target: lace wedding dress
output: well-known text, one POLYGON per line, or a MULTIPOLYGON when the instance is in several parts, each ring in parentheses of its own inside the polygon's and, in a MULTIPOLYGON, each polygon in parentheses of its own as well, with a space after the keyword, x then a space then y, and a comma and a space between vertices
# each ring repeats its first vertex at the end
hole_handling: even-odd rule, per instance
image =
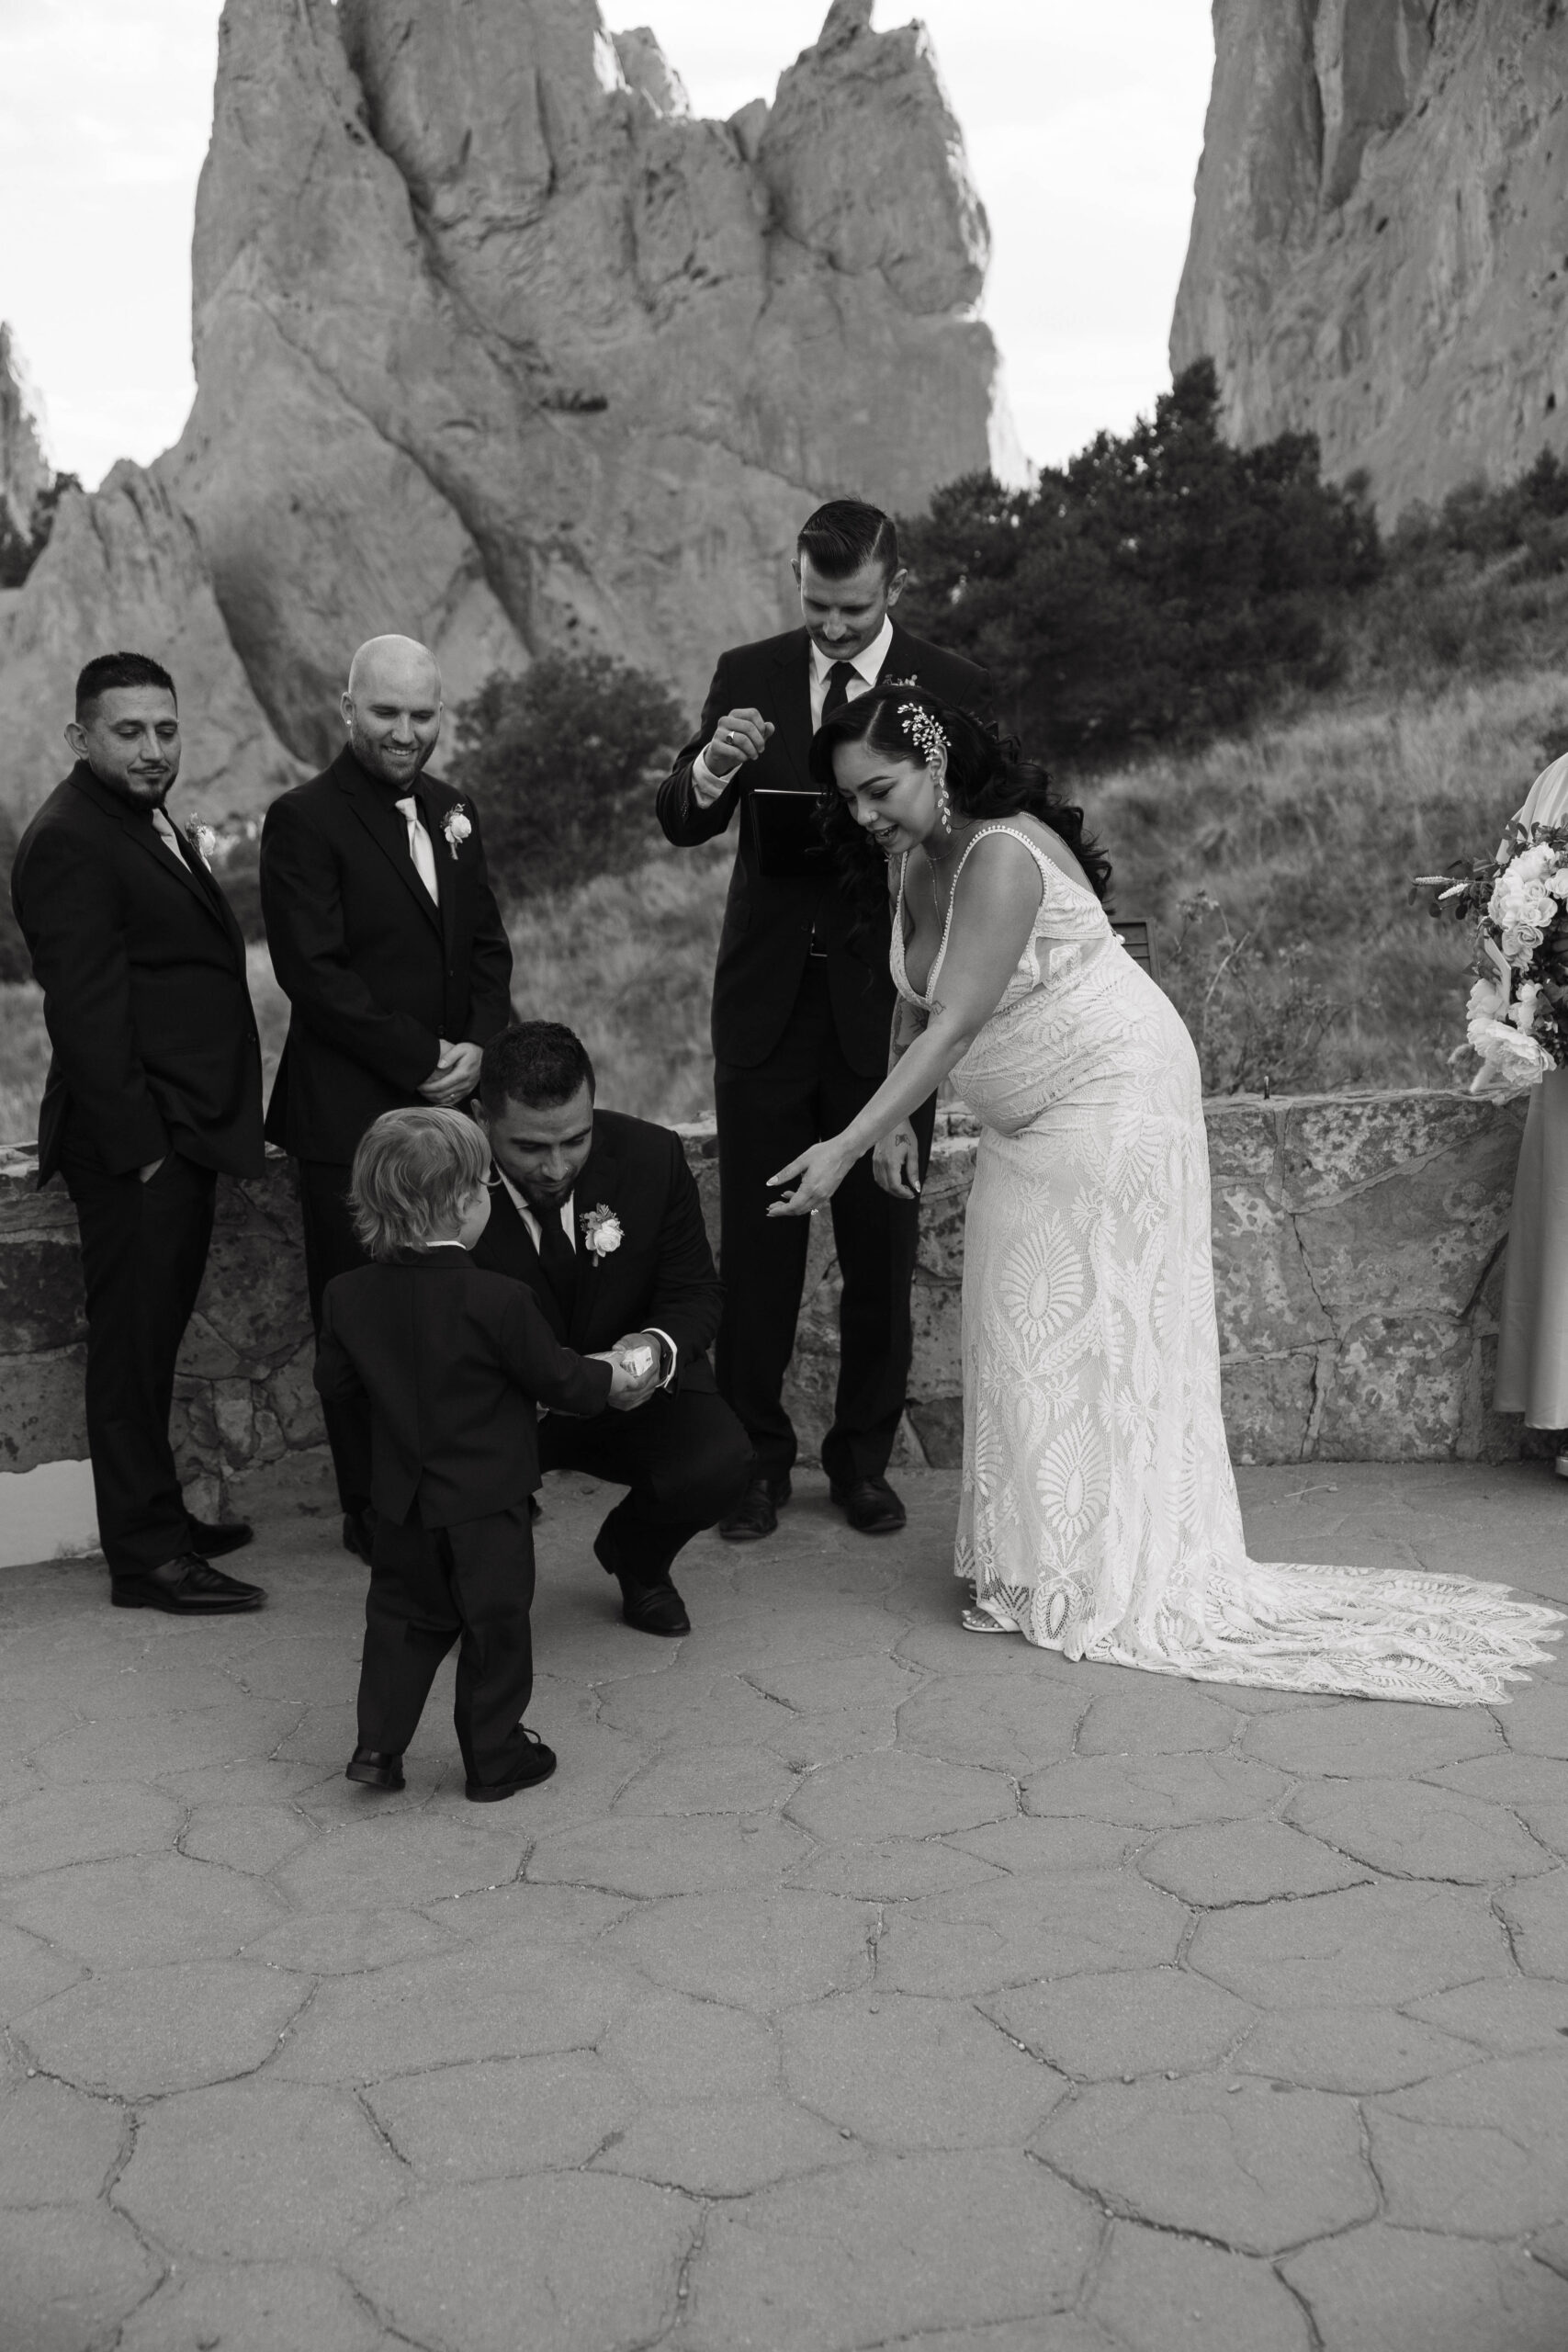
MULTIPOLYGON (((1448 1704, 1498 1700, 1556 1634, 1557 1612, 1511 1600, 1505 1588, 1451 1576, 1250 1561, 1222 1419, 1206 1141, 1196 1052, 1174 1006, 1126 953, 1093 893, 1070 880, 1021 826, 991 823, 973 836, 1007 831, 1034 854, 1044 887, 1033 934, 998 1005, 951 1076, 953 1089, 983 1127, 966 1222, 963 1286, 964 1466, 954 1568, 975 1587, 970 1629, 1010 1633, 1078 1657, 1217 1681, 1448 1704)), ((905 973, 902 872, 890 960, 899 995, 928 1010, 948 945, 951 910, 921 997, 905 973)))

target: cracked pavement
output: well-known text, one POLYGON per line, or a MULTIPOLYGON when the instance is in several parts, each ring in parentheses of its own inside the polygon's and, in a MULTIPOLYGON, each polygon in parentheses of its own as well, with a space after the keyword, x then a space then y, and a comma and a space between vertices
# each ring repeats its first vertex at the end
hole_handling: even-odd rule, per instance
MULTIPOLYGON (((696 1544, 679 1572, 696 1631, 671 1645, 625 1629, 587 1547, 605 1490, 553 1478, 540 1530, 535 1723, 562 1758, 556 1780, 494 1809, 465 1803, 444 1668, 396 1797, 348 1784, 364 1571, 334 1548, 336 1521, 278 1512, 246 1558, 273 1597, 256 1618, 186 1622, 108 1610, 102 1565, 56 1562, 0 1578, 0 2338, 23 2352, 1561 2352, 1568 2333, 1568 1661, 1553 1662, 1502 1708, 1450 1710, 1278 1695, 1088 1666, 959 1631, 949 1557, 956 1475, 901 1472, 910 1528, 875 1544, 852 1535, 811 1473, 768 1544, 696 1544)), ((1469 1570, 1568 1601, 1568 1494, 1544 1466, 1319 1464, 1240 1473, 1255 1555, 1469 1570)))

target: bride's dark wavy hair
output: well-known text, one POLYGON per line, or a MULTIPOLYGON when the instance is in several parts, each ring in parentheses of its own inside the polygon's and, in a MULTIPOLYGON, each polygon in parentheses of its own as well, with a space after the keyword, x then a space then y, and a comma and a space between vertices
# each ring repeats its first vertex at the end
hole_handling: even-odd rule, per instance
POLYGON ((923 712, 940 728, 948 746, 946 783, 954 813, 981 822, 1027 813, 1055 831, 1073 853, 1100 901, 1109 902, 1111 863, 1086 832, 1083 810, 1056 797, 1044 767, 1022 757, 1019 745, 958 707, 916 684, 884 682, 844 705, 818 729, 810 749, 809 772, 820 789, 819 822, 833 856, 839 885, 855 910, 855 931, 864 936, 888 912, 887 861, 856 822, 837 786, 833 760, 840 744, 860 741, 889 759, 928 764, 921 745, 906 722, 905 713, 923 712))

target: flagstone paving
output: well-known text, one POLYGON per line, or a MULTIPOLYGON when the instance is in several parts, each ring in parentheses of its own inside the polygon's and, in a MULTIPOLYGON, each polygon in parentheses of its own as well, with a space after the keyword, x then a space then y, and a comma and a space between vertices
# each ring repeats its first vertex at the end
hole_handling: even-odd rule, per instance
MULTIPOLYGON (((680 1576, 697 1630, 668 1645, 623 1628, 586 1545, 603 1502, 584 1480, 553 1480, 540 1532, 536 1724, 562 1757, 556 1781, 495 1809, 465 1803, 444 1676, 396 1797, 347 1784, 363 1580, 323 1519, 274 1517, 252 1555, 273 1597, 256 1618, 187 1623, 108 1610, 101 1566, 55 1563, 0 1578, 0 2342, 19 2352, 1562 2352, 1568 2320, 1568 1662, 1551 1666, 1505 1708, 1455 1710, 1274 1696, 1082 1666, 959 1631, 948 1562, 953 1478, 908 1473, 909 1531, 878 1544, 852 1536, 808 1476, 775 1542, 741 1551, 701 1542, 680 1576)), ((1568 1490, 1539 1464, 1250 1470, 1241 1483, 1259 1555, 1465 1567, 1568 1603, 1568 1490)))

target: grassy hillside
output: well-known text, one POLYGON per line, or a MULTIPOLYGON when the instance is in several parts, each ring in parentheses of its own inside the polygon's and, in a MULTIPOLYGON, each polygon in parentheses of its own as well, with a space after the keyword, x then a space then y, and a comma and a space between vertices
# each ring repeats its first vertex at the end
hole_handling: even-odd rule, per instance
MULTIPOLYGON (((1150 756, 1080 788, 1093 824, 1113 861, 1116 911, 1156 918, 1166 981, 1199 1042, 1210 1091, 1270 1086, 1277 1091, 1453 1083, 1447 1057, 1462 1036, 1464 942, 1455 927, 1437 925, 1408 899, 1408 877, 1490 845, 1568 720, 1568 678, 1548 669, 1450 686, 1321 698, 1285 717, 1186 756, 1150 756)), ((711 1108, 708 991, 733 842, 690 854, 661 851, 632 872, 531 901, 513 915, 514 1000, 523 1013, 568 1021, 590 1045, 606 1102, 647 1116, 688 1120, 711 1108)), ((48 1054, 37 989, 21 984, 0 989, 0 1141, 30 1139, 48 1054)), ((271 1079, 288 1012, 260 946, 250 950, 251 976, 271 1079)))

